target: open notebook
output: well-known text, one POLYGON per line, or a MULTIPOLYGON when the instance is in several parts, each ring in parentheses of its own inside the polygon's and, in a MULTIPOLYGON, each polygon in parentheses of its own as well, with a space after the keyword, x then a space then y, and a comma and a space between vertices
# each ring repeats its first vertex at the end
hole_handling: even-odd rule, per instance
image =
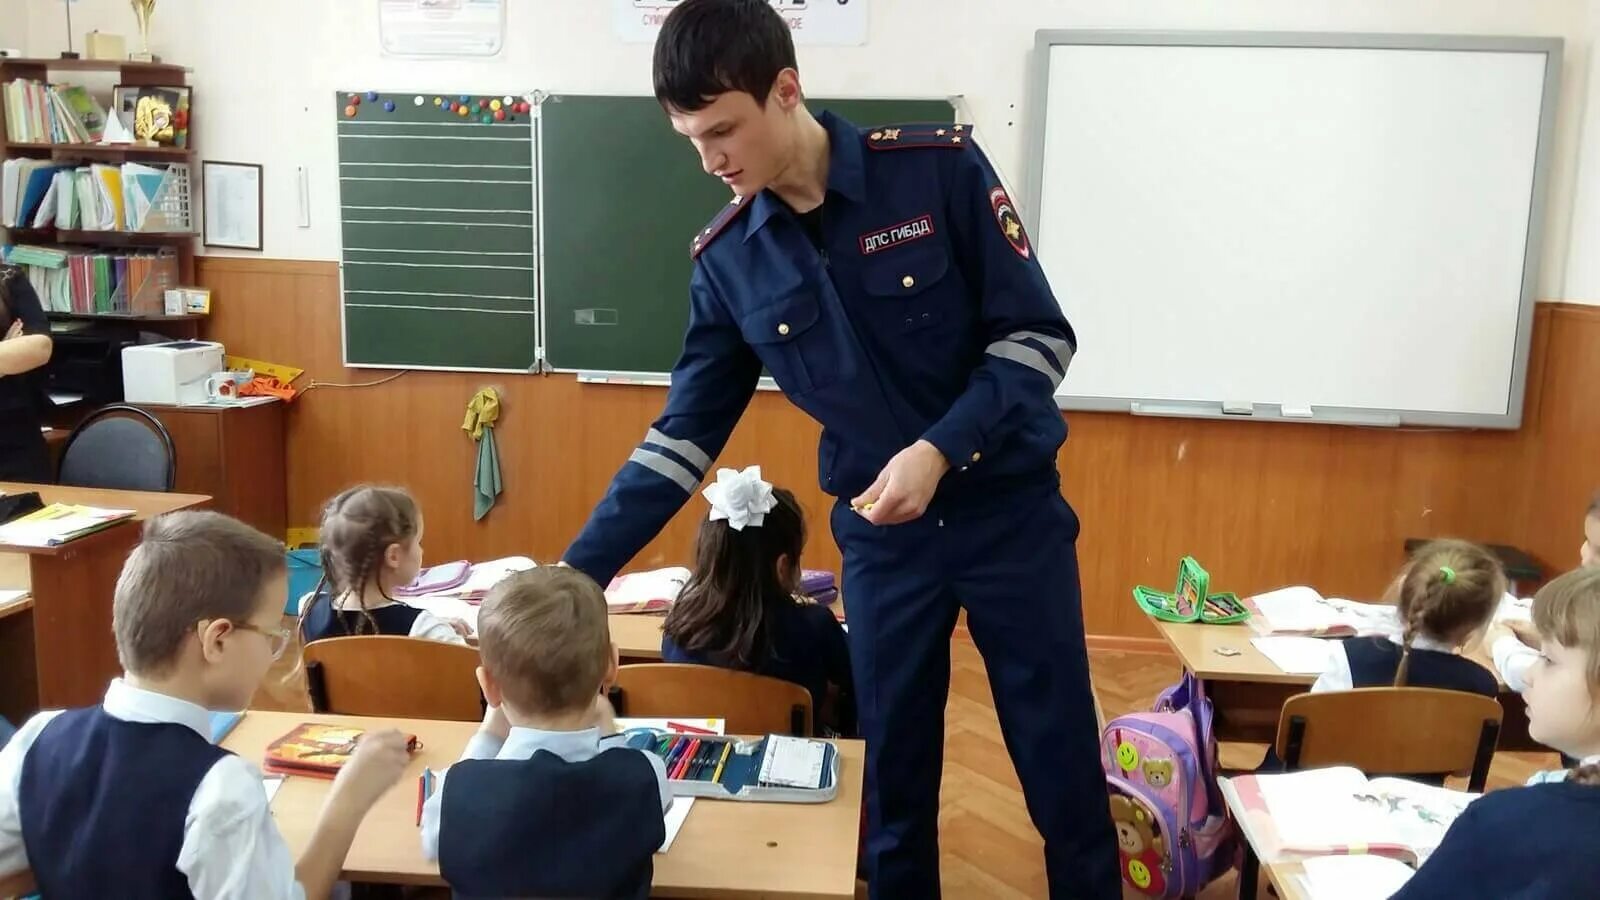
POLYGON ((1236 812, 1239 825, 1264 863, 1329 856, 1373 855, 1393 859, 1411 866, 1421 865, 1438 846, 1451 823, 1479 795, 1392 778, 1368 778, 1358 770, 1344 766, 1284 774, 1239 776, 1219 780, 1223 792, 1236 812))
POLYGON ((1336 598, 1326 598, 1310 587, 1295 585, 1255 596, 1244 601, 1253 614, 1249 620, 1250 627, 1260 635, 1291 635, 1321 637, 1341 637, 1394 634, 1400 630, 1394 607, 1388 605, 1362 603, 1336 598))

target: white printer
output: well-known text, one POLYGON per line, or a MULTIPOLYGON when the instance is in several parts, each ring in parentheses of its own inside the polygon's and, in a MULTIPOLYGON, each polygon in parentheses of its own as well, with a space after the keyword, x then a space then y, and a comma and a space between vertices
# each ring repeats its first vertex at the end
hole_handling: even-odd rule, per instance
POLYGON ((194 340, 182 340, 160 343, 129 346, 122 349, 122 372, 125 401, 132 403, 154 403, 176 405, 197 405, 208 401, 207 378, 224 370, 224 349, 222 343, 194 340))

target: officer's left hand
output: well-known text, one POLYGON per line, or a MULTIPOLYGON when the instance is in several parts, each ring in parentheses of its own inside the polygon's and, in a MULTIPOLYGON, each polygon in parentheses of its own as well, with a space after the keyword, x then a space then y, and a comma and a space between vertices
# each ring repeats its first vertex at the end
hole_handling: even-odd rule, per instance
POLYGON ((893 525, 915 520, 925 512, 943 476, 951 467, 938 448, 924 440, 920 440, 892 457, 870 488, 851 501, 851 506, 874 525, 893 525))

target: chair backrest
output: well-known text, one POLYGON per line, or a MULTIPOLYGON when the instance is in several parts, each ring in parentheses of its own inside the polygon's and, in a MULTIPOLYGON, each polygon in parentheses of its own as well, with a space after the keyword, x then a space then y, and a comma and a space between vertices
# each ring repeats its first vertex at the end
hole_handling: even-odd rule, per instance
POLYGON ((145 410, 132 406, 117 404, 101 408, 82 421, 68 437, 61 456, 57 481, 63 485, 86 487, 163 492, 172 491, 175 481, 175 450, 170 434, 161 422, 145 410))
POLYGON ((485 704, 474 673, 481 660, 476 648, 411 637, 367 635, 324 639, 307 643, 302 652, 313 710, 320 713, 465 721, 479 721, 485 704))
POLYGON ((806 736, 813 734, 812 695, 803 687, 780 679, 710 666, 654 663, 622 666, 610 696, 619 716, 715 718, 725 719, 728 734, 788 734, 806 736))
POLYGON ((1477 694, 1429 688, 1385 687, 1297 695, 1288 699, 1282 708, 1276 742, 1277 751, 1289 770, 1346 764, 1376 775, 1428 775, 1442 773, 1470 776, 1469 790, 1482 791, 1498 739, 1503 712, 1498 700, 1477 694))

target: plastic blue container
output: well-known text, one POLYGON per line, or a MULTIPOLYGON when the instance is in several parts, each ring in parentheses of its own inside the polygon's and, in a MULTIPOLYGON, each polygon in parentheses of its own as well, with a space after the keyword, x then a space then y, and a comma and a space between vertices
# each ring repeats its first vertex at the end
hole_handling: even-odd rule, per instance
POLYGON ((300 598, 315 589, 323 574, 319 547, 306 547, 287 551, 288 587, 285 611, 287 615, 298 615, 300 598))

